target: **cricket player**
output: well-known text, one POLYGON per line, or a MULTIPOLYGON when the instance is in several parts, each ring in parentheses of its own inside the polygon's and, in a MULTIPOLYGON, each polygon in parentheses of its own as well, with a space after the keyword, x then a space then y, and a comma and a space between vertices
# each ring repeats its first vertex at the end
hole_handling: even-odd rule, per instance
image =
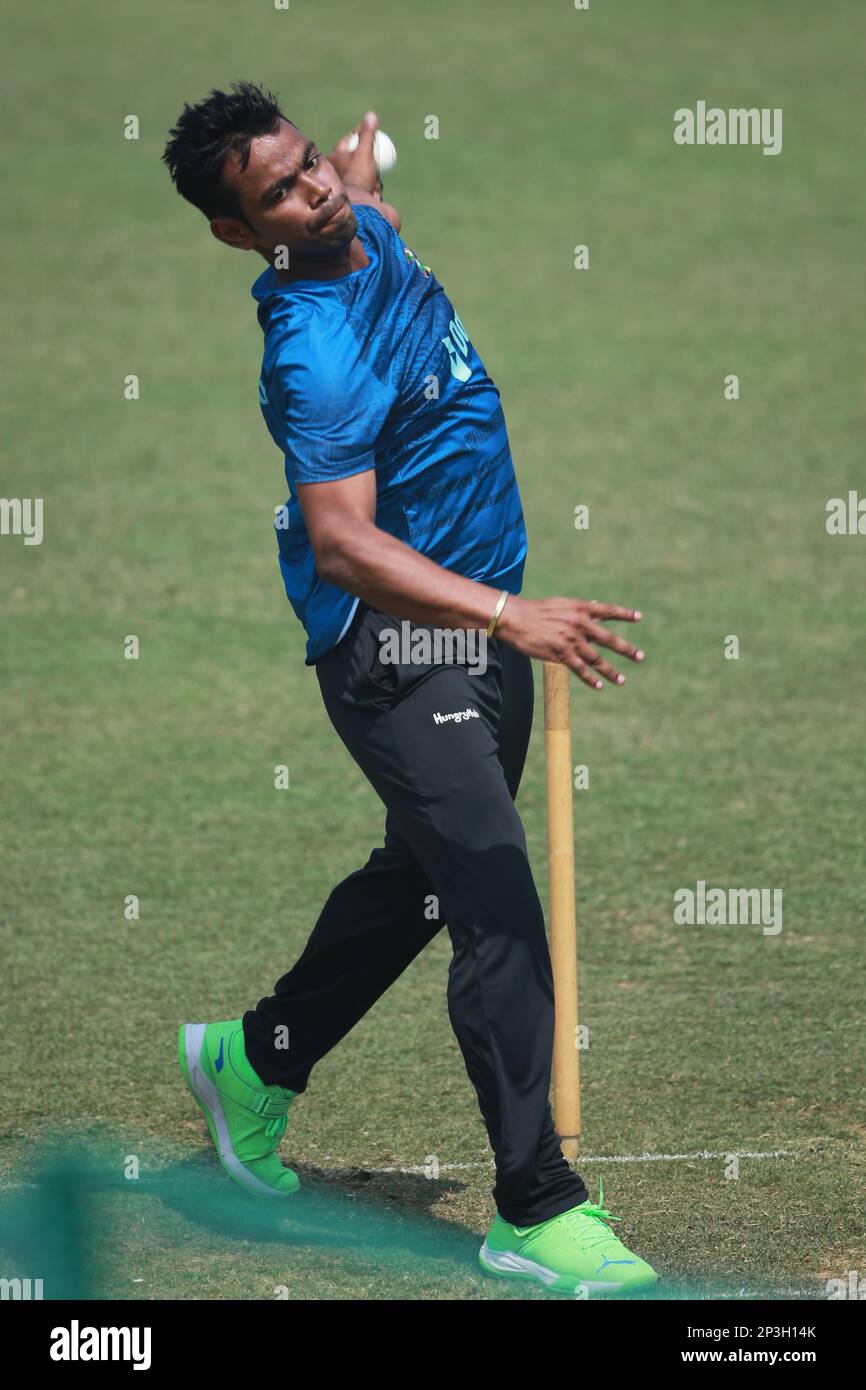
POLYGON ((527 539, 500 396, 452 303, 431 270, 402 240, 400 215, 383 198, 373 151, 377 120, 373 112, 327 156, 283 114, 272 94, 244 81, 183 110, 163 155, 178 191, 207 217, 212 235, 232 249, 257 253, 267 265, 251 287, 265 341, 258 393, 267 427, 284 457, 289 496, 275 523, 279 563, 288 598, 307 635, 306 651, 332 725, 386 807, 383 845, 330 893, 298 961, 259 1004, 232 1021, 182 1025, 178 1053, 188 1087, 203 1111, 222 1165, 233 1179, 252 1192, 283 1198, 298 1190, 298 1178, 277 1156, 290 1105, 306 1090, 310 1074, 446 923, 453 949, 447 992, 449 1014, 490 1140, 495 1162, 495 1216, 480 1252, 481 1267, 495 1277, 532 1279, 553 1290, 584 1296, 647 1290, 657 1275, 613 1235, 602 1199, 596 1205, 561 1153, 549 1106, 554 1017, 552 973, 544 920, 515 803, 530 735, 533 703, 532 657, 567 664, 592 691, 625 679, 603 656, 603 648, 639 663, 644 653, 602 624, 641 618, 630 608, 573 598, 521 599, 527 539), (476 636, 473 662, 442 658, 442 634, 476 636))

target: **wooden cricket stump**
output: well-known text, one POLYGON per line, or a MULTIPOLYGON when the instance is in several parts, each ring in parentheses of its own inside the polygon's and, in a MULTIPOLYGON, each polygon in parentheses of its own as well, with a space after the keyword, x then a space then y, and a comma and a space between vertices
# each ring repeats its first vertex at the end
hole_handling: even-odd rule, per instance
POLYGON ((554 1121, 565 1158, 576 1159, 581 1126, 578 1026, 578 1000, 573 817, 573 778, 569 708, 569 669, 562 664, 543 662, 548 830, 550 937, 555 1003, 555 1026, 553 1059, 554 1121))

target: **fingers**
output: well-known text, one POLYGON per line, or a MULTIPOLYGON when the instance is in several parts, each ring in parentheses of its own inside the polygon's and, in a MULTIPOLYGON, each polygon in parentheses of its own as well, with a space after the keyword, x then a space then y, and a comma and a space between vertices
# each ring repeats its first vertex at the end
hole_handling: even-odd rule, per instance
POLYGON ((599 679, 595 672, 584 663, 575 653, 570 656, 565 663, 586 685, 593 689, 602 689, 603 681, 599 679))
POLYGON ((555 645, 558 650, 555 659, 560 661, 573 671, 583 683, 596 690, 602 689, 606 681, 621 687, 627 678, 609 663, 596 648, 606 648, 637 663, 642 663, 646 655, 641 648, 603 626, 600 620, 638 622, 642 616, 641 611, 594 600, 589 602, 578 600, 574 604, 568 617, 569 634, 561 636, 555 645))
POLYGON ((643 661, 645 655, 643 650, 597 624, 588 621, 583 624, 583 631, 594 643, 608 648, 637 662, 643 661))
POLYGON ((577 645, 577 657, 587 667, 592 668, 597 684, 599 676, 617 685, 622 685, 625 681, 625 677, 608 663, 588 642, 580 638, 577 645))
POLYGON ((363 149, 372 154, 374 140, 378 124, 378 118, 375 112, 370 111, 366 113, 361 124, 358 129, 359 143, 359 149, 363 149))
POLYGON ((631 621, 640 621, 642 616, 640 611, 626 608, 593 600, 583 606, 593 618, 604 620, 631 621))
MULTIPOLYGON (((590 619, 583 619, 582 624, 582 635, 578 642, 578 659, 590 678, 578 670, 577 674, 596 689, 602 688, 600 676, 614 684, 621 685, 625 683, 625 676, 610 665, 585 639, 589 638, 595 644, 609 649, 637 663, 644 661, 645 653, 641 649, 590 619)), ((618 621, 640 621, 642 616, 640 611, 594 600, 585 606, 585 610, 593 618, 618 621)))
POLYGON ((625 676, 614 668, 601 658, 594 663, 594 670, 600 675, 615 685, 621 685, 625 683, 625 676))
POLYGON ((334 149, 339 152, 352 153, 349 149, 349 143, 354 137, 358 137, 358 147, 366 140, 371 150, 376 130, 378 126, 378 118, 375 112, 367 112, 359 124, 343 135, 336 143, 334 149))

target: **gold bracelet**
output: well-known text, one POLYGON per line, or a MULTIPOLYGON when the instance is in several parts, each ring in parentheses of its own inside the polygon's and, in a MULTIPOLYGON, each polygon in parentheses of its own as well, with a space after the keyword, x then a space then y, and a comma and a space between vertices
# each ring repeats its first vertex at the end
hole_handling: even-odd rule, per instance
POLYGON ((496 607, 486 630, 486 634, 488 638, 492 637, 504 607, 506 601, 509 596, 509 591, 503 590, 500 594, 496 607))

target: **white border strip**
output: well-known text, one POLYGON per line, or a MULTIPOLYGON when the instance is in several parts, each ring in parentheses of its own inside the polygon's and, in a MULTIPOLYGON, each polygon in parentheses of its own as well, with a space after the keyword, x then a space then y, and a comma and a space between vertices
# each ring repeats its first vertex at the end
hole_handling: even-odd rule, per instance
MULTIPOLYGON (((732 1150, 712 1151, 705 1150, 686 1153, 648 1153, 629 1155, 581 1155, 573 1162, 579 1165, 594 1163, 635 1163, 707 1160, 728 1160, 733 1157, 749 1159, 770 1159, 786 1157, 803 1157, 802 1151, 781 1149, 770 1151, 732 1150)), ((428 1174, 430 1164, 376 1168, 357 1164, 353 1166, 318 1170, 330 1176, 351 1176, 363 1173, 371 1176, 428 1174)), ((447 1163, 438 1164, 438 1173, 461 1171, 493 1167, 493 1158, 485 1162, 447 1163)), ((0 1191, 27 1188, 36 1188, 38 1184, 22 1182, 0 1183, 0 1191)), ((307 1166, 302 1159, 293 1160, 302 1167, 307 1166)))
MULTIPOLYGON (((712 1151, 705 1150, 688 1153, 649 1153, 626 1155, 580 1155, 572 1162, 578 1165, 605 1163, 635 1163, 707 1160, 728 1160, 732 1158, 765 1159, 802 1156, 800 1151, 782 1149, 770 1151, 732 1150, 712 1151)), ((402 1167, 398 1166, 374 1168, 358 1164, 354 1166, 321 1170, 331 1175, 350 1175, 360 1173, 375 1175, 398 1174, 427 1174, 431 1165, 423 1164, 402 1167)), ((493 1167, 493 1158, 485 1162, 449 1163, 438 1163, 438 1173, 493 1167)), ((295 1160, 302 1165, 302 1160, 295 1160)))

